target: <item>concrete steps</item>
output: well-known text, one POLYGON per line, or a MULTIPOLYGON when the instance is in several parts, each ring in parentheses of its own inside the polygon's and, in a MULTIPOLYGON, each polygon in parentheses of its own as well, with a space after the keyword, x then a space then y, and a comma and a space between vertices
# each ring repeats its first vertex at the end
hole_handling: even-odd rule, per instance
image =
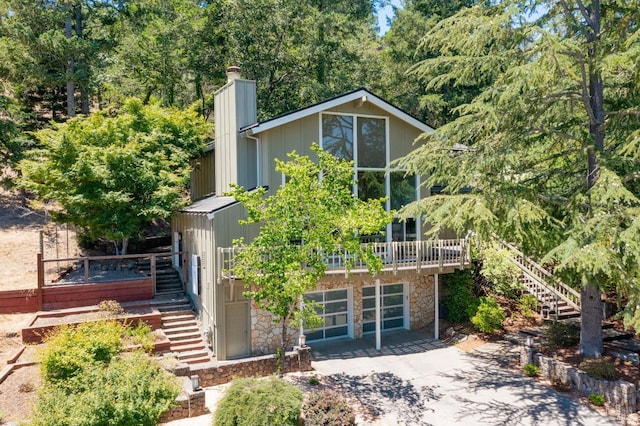
POLYGON ((161 312, 161 326, 164 333, 170 342, 170 349, 179 361, 189 364, 205 363, 211 361, 211 357, 205 343, 199 326, 190 304, 186 297, 183 295, 179 297, 173 297, 157 298, 151 302, 151 306, 157 309, 161 312))

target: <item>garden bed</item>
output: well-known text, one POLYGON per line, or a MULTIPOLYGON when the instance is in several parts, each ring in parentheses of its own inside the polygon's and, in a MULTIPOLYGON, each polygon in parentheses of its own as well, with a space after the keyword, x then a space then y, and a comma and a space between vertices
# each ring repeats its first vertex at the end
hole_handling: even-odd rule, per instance
MULTIPOLYGON (((35 315, 29 323, 21 331, 21 335, 23 343, 40 343, 49 331, 58 326, 64 324, 76 325, 84 322, 108 319, 109 315, 95 306, 83 308, 76 308, 62 311, 52 312, 41 312, 35 315)), ((115 318, 120 321, 127 321, 134 325, 140 322, 145 322, 154 330, 161 328, 161 313, 156 309, 148 307, 137 307, 126 310, 124 315, 115 318)))

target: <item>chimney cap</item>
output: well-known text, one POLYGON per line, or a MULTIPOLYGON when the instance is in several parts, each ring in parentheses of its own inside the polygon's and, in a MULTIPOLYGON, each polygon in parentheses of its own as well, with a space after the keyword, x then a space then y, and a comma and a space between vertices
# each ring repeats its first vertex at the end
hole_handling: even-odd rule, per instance
POLYGON ((237 66, 228 66, 226 70, 226 74, 229 82, 233 80, 238 79, 241 77, 241 68, 237 66))

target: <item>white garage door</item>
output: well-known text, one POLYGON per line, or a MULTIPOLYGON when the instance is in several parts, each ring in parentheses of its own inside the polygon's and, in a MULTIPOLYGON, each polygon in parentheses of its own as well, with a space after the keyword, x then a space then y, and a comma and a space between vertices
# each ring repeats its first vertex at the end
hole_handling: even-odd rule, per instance
MULTIPOLYGON (((387 330, 405 328, 405 307, 404 284, 393 284, 381 285, 382 330, 387 330)), ((363 315, 363 333, 368 333, 375 332, 375 286, 363 287, 362 309, 363 315)))
POLYGON ((350 333, 349 328, 351 316, 348 289, 342 289, 338 290, 333 290, 308 293, 304 296, 306 300, 313 300, 325 308, 323 309, 319 308, 317 312, 320 317, 324 319, 324 325, 317 328, 313 331, 308 329, 304 331, 307 341, 314 341, 349 336, 350 333))

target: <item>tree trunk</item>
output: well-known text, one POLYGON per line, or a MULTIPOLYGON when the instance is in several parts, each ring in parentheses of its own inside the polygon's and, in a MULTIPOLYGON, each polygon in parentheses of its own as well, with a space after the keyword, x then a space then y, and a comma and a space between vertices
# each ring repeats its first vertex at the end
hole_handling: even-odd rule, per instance
POLYGON ((597 283, 590 283, 582 287, 581 292, 581 325, 580 344, 579 351, 580 355, 587 357, 597 357, 603 354, 602 322, 602 306, 601 293, 597 283))
MULTIPOLYGON (((604 86, 600 69, 597 62, 598 54, 598 45, 601 28, 600 0, 593 0, 587 9, 588 13, 586 37, 589 44, 587 61, 589 69, 588 82, 589 97, 588 101, 589 117, 589 132, 592 138, 593 145, 587 149, 587 174, 586 179, 587 195, 596 183, 599 176, 599 158, 604 149, 605 128, 604 86)), ((597 357, 603 353, 602 329, 602 308, 601 293, 597 283, 592 281, 582 287, 581 292, 581 325, 580 354, 587 357, 597 357)))
MULTIPOLYGON (((82 114, 87 115, 89 114, 89 104, 88 87, 86 65, 85 61, 80 58, 77 61, 77 66, 79 75, 80 101, 82 114)), ((81 4, 78 4, 74 7, 75 11, 75 28, 76 36, 82 40, 83 34, 82 11, 81 4)))
MULTIPOLYGON (((67 98, 67 114, 69 118, 74 117, 75 115, 75 84, 73 80, 74 68, 74 62, 73 55, 69 52, 67 59, 67 74, 66 78, 67 82, 66 84, 67 98)), ((72 30, 72 21, 71 10, 69 10, 65 20, 65 35, 67 39, 71 39, 73 35, 72 30)))

